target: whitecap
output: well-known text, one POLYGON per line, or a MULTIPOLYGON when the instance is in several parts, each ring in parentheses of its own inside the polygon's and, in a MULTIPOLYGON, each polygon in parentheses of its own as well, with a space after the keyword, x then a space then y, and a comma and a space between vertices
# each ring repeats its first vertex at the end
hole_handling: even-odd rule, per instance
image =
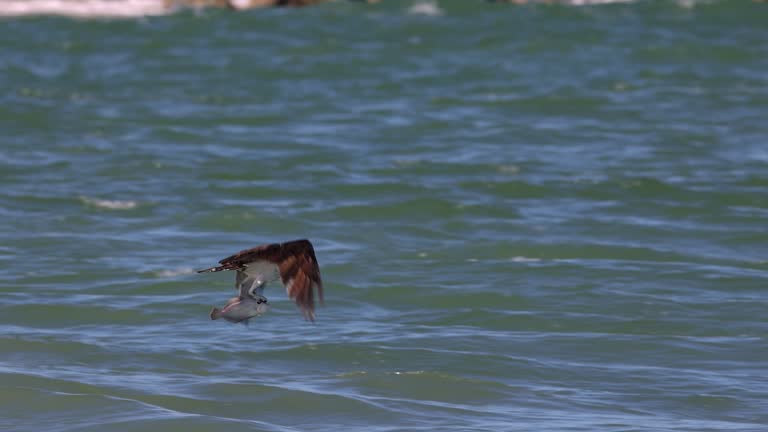
POLYGON ((170 278, 179 276, 184 275, 195 274, 197 270, 187 267, 182 268, 172 269, 167 269, 159 271, 155 273, 158 277, 165 278, 170 278))
POLYGON ((539 258, 533 258, 521 256, 515 256, 510 259, 510 261, 515 262, 539 262, 542 260, 539 258))
POLYGON ((407 10, 409 14, 419 15, 434 16, 439 16, 444 13, 436 1, 431 1, 423 0, 415 3, 407 10))
POLYGON ((133 200, 109 200, 92 198, 81 196, 80 199, 84 204, 104 209, 113 210, 130 210, 134 209, 138 207, 138 202, 133 200))

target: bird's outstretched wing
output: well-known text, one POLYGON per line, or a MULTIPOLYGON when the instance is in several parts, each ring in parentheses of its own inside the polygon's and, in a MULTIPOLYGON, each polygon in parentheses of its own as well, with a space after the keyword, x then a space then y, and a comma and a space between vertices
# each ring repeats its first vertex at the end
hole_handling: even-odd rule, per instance
POLYGON ((306 319, 314 320, 314 297, 316 291, 321 304, 323 300, 323 290, 319 267, 312 244, 305 239, 281 243, 266 244, 242 251, 221 260, 218 266, 198 271, 199 273, 229 270, 237 270, 236 287, 242 291, 244 284, 250 286, 254 283, 266 283, 279 277, 286 288, 288 296, 296 302, 306 319))

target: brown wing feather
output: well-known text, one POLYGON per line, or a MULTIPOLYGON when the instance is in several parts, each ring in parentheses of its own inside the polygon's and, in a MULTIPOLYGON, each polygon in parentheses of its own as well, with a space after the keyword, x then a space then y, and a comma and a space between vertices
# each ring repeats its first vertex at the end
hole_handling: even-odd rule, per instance
POLYGON ((288 296, 295 301, 307 319, 314 320, 314 293, 316 289, 321 304, 323 300, 322 282, 317 261, 312 244, 307 240, 298 240, 282 244, 282 259, 278 262, 281 279, 288 289, 288 296))
POLYGON ((287 288, 289 298, 293 299, 302 311, 306 319, 314 320, 314 293, 316 289, 321 304, 323 300, 323 289, 319 268, 312 243, 305 239, 281 243, 267 244, 244 250, 221 260, 219 266, 199 271, 200 272, 211 272, 242 269, 246 264, 256 261, 265 260, 277 264, 282 282, 287 288))
POLYGON ((267 260, 274 262, 281 254, 282 245, 278 243, 274 243, 257 246, 253 248, 241 251, 229 257, 223 259, 219 262, 223 267, 242 268, 244 265, 254 261, 263 260, 267 260))
POLYGON ((219 261, 220 266, 212 267, 207 269, 199 270, 198 273, 213 272, 242 269, 246 264, 260 260, 267 260, 271 262, 277 262, 276 260, 281 254, 282 244, 276 243, 266 244, 241 251, 219 261))

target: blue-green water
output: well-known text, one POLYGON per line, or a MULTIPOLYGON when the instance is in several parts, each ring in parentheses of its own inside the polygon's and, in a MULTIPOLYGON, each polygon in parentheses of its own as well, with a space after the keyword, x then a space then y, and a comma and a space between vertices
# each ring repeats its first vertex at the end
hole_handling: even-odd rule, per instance
POLYGON ((768 5, 742 1, 699 2, 688 8, 669 1, 586 7, 516 6, 457 0, 413 8, 413 2, 389 1, 374 6, 339 1, 312 8, 247 12, 203 11, 124 21, 90 21, 42 17, 0 20, 0 430, 18 431, 766 431, 768 419, 768 5), (233 252, 262 243, 306 237, 313 240, 324 277, 326 300, 314 324, 306 323, 278 285, 266 289, 274 309, 247 327, 208 320, 208 310, 232 296, 232 274, 193 274, 233 252))

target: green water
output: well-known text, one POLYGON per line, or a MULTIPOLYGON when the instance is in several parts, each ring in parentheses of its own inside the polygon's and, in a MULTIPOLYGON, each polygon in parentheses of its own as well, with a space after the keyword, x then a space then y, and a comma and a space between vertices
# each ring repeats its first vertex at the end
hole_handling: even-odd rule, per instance
POLYGON ((375 5, 335 2, 312 8, 247 12, 187 11, 164 17, 117 21, 34 18, 0 20, 0 430, 13 431, 732 431, 765 431, 768 426, 768 319, 768 5, 742 1, 696 2, 691 8, 667 1, 584 7, 506 5, 454 0, 415 8, 412 1, 389 1, 375 5), (314 324, 305 321, 277 284, 265 291, 274 307, 247 327, 208 320, 208 311, 232 295, 232 274, 193 274, 230 254, 258 244, 306 237, 313 240, 325 284, 325 301, 314 324))

